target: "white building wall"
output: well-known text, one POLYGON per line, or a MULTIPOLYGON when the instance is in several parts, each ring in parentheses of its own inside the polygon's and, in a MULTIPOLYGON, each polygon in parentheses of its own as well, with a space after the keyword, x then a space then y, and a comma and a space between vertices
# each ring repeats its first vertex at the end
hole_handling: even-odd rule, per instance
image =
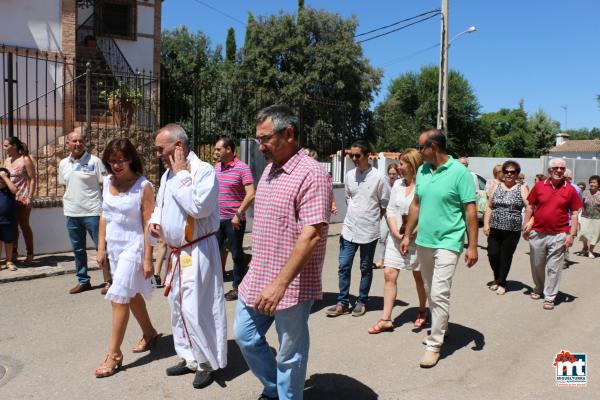
POLYGON ((150 72, 153 68, 154 40, 149 38, 138 37, 136 41, 125 40, 121 39, 115 39, 115 41, 121 50, 123 54, 134 71, 136 70, 150 72))
POLYGON ((551 157, 563 158, 586 159, 590 160, 591 159, 600 159, 600 153, 594 152, 556 152, 558 153, 553 153, 552 152, 551 157))
POLYGON ((61 0, 0 0, 0 43, 13 46, 56 52, 60 51, 61 45, 61 0))

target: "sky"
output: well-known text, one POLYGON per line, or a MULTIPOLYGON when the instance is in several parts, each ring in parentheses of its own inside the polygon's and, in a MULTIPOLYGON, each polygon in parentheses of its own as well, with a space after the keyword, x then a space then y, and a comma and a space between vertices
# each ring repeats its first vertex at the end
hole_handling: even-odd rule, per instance
MULTIPOLYGON (((600 127, 600 111, 596 97, 600 92, 600 24, 597 20, 600 10, 600 0, 449 0, 449 29, 450 39, 474 25, 478 31, 457 37, 450 47, 448 60, 450 69, 457 70, 468 80, 480 103, 482 112, 493 112, 503 108, 516 108, 522 98, 528 114, 541 108, 561 123, 561 130, 600 127)), ((168 30, 185 24, 191 31, 201 31, 209 37, 213 45, 225 43, 227 28, 235 28, 238 47, 244 42, 245 24, 249 11, 256 16, 277 14, 281 11, 296 13, 298 0, 168 0, 163 2, 162 28, 168 30)), ((374 67, 381 68, 384 73, 380 90, 375 99, 377 103, 385 98, 391 80, 406 72, 419 70, 424 65, 439 65, 439 47, 433 47, 440 42, 440 16, 408 28, 361 44, 365 55, 374 67)), ((344 17, 355 17, 359 23, 357 33, 364 32, 441 7, 441 0, 329 0, 305 0, 305 6, 337 13, 344 17)))

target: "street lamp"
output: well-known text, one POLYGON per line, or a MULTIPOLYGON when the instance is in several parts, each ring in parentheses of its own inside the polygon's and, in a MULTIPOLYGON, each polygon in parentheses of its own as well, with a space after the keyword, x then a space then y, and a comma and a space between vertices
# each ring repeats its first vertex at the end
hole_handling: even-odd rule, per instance
POLYGON ((464 34, 475 32, 476 28, 473 26, 455 36, 452 40, 448 41, 448 19, 449 9, 448 4, 449 0, 442 0, 441 15, 442 13, 441 28, 440 51, 439 86, 438 84, 438 103, 437 124, 437 128, 441 130, 447 137, 447 109, 448 87, 448 50, 450 43, 460 36, 464 34))

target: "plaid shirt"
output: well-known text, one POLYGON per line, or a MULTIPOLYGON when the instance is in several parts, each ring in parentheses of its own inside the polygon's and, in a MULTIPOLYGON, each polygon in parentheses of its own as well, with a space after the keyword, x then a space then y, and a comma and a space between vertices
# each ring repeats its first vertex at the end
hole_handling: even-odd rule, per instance
POLYGON ((322 298, 322 284, 321 277, 325 254, 328 227, 331 211, 331 203, 333 198, 331 177, 318 162, 306 155, 302 148, 281 167, 271 163, 265 169, 258 185, 255 198, 252 240, 253 257, 248 271, 238 289, 239 295, 251 307, 264 288, 273 281, 287 262, 304 226, 324 223, 322 238, 315 247, 308 261, 301 271, 290 284, 276 310, 286 309, 304 301, 322 298))

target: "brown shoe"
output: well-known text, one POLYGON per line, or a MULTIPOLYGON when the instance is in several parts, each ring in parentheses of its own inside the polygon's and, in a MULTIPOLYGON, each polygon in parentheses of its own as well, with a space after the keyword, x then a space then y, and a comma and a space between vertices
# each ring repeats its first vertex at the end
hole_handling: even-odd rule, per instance
POLYGON ((437 352, 430 351, 426 350, 420 362, 420 367, 423 368, 429 368, 434 367, 437 363, 439 359, 439 353, 437 352))
POLYGON ((225 300, 228 301, 234 301, 238 299, 238 290, 236 289, 232 289, 224 295, 225 300))
POLYGON ((83 285, 78 283, 76 286, 69 290, 69 293, 72 294, 77 294, 91 289, 92 288, 90 283, 88 282, 87 284, 83 284, 83 285))
POLYGON ((105 282, 101 290, 100 289, 100 294, 102 295, 106 295, 111 285, 111 283, 109 282, 105 282))
POLYGON ((337 303, 337 304, 331 307, 326 310, 326 315, 329 317, 336 317, 345 314, 349 314, 351 311, 349 305, 348 305, 341 303, 337 303))

